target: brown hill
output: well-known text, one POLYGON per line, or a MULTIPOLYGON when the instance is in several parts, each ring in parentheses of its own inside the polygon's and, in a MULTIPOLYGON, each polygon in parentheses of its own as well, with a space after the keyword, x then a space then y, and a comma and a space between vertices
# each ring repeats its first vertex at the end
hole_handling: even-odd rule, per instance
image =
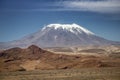
POLYGON ((104 59, 99 57, 94 56, 90 56, 74 55, 69 55, 59 54, 55 54, 51 52, 44 50, 34 45, 32 45, 27 48, 25 49, 18 48, 18 47, 10 49, 3 51, 0 52, 0 71, 22 71, 27 70, 44 69, 64 69, 77 68, 94 67, 105 67, 109 66, 109 67, 113 65, 106 64, 108 63, 101 61, 104 59))
POLYGON ((29 59, 33 60, 34 59, 40 59, 40 58, 45 56, 43 55, 51 54, 52 54, 52 53, 42 49, 34 45, 29 46, 28 48, 24 49, 19 48, 15 47, 17 48, 12 48, 4 51, 0 53, 0 57, 6 59, 12 59, 16 60, 29 59))

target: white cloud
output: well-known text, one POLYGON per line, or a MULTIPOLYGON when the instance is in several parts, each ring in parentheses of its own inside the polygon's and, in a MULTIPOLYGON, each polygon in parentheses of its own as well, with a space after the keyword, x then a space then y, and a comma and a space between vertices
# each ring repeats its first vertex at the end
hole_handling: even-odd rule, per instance
POLYGON ((99 1, 101 0, 97 1, 85 0, 86 1, 81 0, 83 1, 76 0, 78 1, 63 1, 62 5, 63 3, 62 7, 63 5, 65 9, 77 11, 90 11, 94 12, 109 13, 116 13, 120 12, 120 0, 105 0, 99 1))
POLYGON ((20 8, 13 7, 11 8, 4 8, 0 10, 7 11, 89 11, 93 12, 106 13, 115 13, 120 14, 120 0, 57 0, 59 1, 55 0, 57 1, 46 2, 48 1, 42 3, 36 2, 26 5, 24 8, 20 6, 20 8))

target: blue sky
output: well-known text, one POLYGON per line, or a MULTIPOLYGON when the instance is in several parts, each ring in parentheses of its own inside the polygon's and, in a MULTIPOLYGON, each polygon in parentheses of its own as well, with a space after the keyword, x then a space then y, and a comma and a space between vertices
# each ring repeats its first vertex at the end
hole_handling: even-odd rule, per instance
POLYGON ((0 42, 3 42, 15 40, 19 39, 31 33, 33 33, 40 30, 44 25, 51 24, 51 23, 70 24, 75 23, 80 25, 86 28, 96 34, 107 39, 116 41, 120 41, 120 0, 0 0, 0 42))

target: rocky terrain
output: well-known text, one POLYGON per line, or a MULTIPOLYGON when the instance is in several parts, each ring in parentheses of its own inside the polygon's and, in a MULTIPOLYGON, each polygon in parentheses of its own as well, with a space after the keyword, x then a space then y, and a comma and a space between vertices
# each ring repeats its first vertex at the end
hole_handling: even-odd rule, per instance
MULTIPOLYGON (((119 53, 110 54, 106 56, 107 55, 102 56, 90 55, 86 55, 80 54, 72 55, 60 54, 53 52, 48 51, 44 49, 42 49, 34 45, 32 45, 27 48, 18 48, 20 47, 13 48, 6 50, 0 52, 0 71, 4 72, 5 71, 23 71, 38 70, 61 69, 72 69, 89 68, 93 68, 110 67, 120 67, 120 55, 118 55, 119 53)), ((105 50, 101 49, 88 49, 86 50, 82 50, 78 52, 81 53, 83 52, 86 53, 94 53, 101 54, 105 52, 105 50)), ((68 53, 72 53, 71 51, 67 50, 66 51, 68 53)), ((62 50, 65 49, 64 47, 62 50)), ((65 51, 63 52, 65 53, 65 51)))

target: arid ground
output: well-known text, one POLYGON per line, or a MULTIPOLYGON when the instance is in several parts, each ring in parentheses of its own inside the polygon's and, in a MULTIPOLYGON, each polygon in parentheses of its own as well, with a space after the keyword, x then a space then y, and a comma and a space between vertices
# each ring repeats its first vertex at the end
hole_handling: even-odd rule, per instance
POLYGON ((0 73, 0 80, 120 80, 120 68, 83 68, 81 69, 74 69, 58 70, 41 70, 29 71, 25 71, 9 72, 5 73, 7 72, 0 73))
POLYGON ((42 49, 34 45, 33 45, 23 49, 19 48, 14 48, 6 50, 1 51, 0 54, 0 80, 120 80, 120 49, 119 47, 99 48, 84 48, 86 49, 78 48, 50 48, 42 49))

